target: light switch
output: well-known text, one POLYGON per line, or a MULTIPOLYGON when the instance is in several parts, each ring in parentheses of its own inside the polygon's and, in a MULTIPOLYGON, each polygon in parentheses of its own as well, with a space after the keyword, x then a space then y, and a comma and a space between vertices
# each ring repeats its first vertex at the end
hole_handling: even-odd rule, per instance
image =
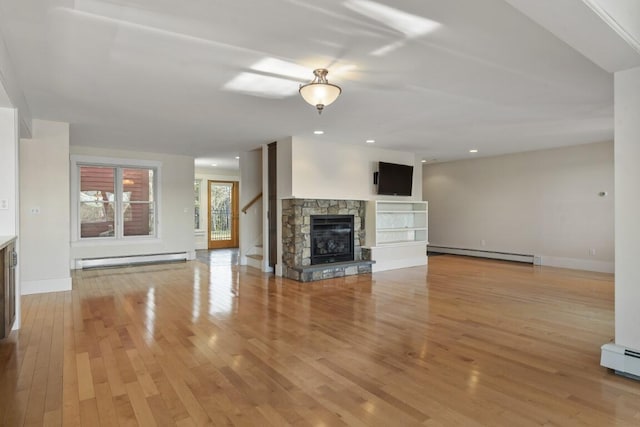
POLYGON ((0 210, 7 210, 8 208, 8 201, 7 199, 3 199, 1 200, 0 201, 0 210))

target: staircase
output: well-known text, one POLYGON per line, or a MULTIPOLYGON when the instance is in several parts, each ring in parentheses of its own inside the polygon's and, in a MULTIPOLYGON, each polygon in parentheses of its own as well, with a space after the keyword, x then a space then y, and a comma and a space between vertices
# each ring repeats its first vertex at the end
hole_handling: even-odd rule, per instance
POLYGON ((263 265, 263 248, 262 244, 258 244, 253 247, 246 256, 248 266, 256 268, 262 271, 263 265))

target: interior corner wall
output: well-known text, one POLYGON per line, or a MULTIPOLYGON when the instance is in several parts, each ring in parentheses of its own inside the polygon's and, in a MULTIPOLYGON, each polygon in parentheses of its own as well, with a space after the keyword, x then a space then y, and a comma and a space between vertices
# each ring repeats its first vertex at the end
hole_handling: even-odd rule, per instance
POLYGON ((293 138, 289 137, 282 140, 277 141, 276 155, 277 161, 276 173, 277 189, 277 199, 289 198, 293 196, 293 138))
MULTIPOLYGON (((241 176, 240 199, 240 208, 244 207, 255 197, 262 192, 262 148, 246 152, 240 153, 240 172, 241 176)), ((245 212, 247 213, 240 212, 239 228, 240 232, 239 240, 240 263, 246 265, 246 256, 253 247, 257 244, 262 243, 262 218, 264 197, 262 197, 245 212)))
POLYGON ((638 162, 640 155, 640 67, 615 73, 615 182, 616 190, 615 213, 615 340, 616 344, 640 351, 640 270, 637 265, 640 254, 640 222, 638 213, 640 212, 640 169, 638 162))
MULTIPOLYGON (((207 218, 208 212, 207 206, 208 202, 208 180, 219 181, 233 181, 240 182, 240 194, 242 194, 242 186, 240 172, 239 170, 225 169, 218 169, 214 170, 207 168, 201 168, 195 167, 195 179, 201 179, 200 196, 201 205, 200 222, 200 229, 194 231, 195 247, 196 250, 207 250, 209 243, 209 222, 207 218)), ((242 234, 242 229, 239 233, 242 234)))
POLYGON ((542 265, 606 272, 613 272, 614 258, 614 183, 613 142, 592 144, 427 165, 423 172, 423 198, 429 202, 429 239, 432 246, 492 251, 539 256, 542 265), (600 197, 599 192, 607 192, 606 196, 600 197))
POLYGON ((70 232, 69 141, 69 124, 65 123, 37 120, 33 120, 32 138, 20 140, 20 222, 21 260, 19 264, 22 281, 21 291, 23 295, 37 293, 71 290, 69 236, 70 232))
POLYGON ((88 241, 71 242, 71 260, 73 265, 75 260, 87 258, 97 258, 176 253, 186 252, 189 258, 193 258, 195 254, 194 223, 194 194, 193 189, 195 172, 194 163, 194 158, 189 156, 120 150, 71 145, 70 150, 71 155, 93 156, 118 160, 118 159, 152 161, 161 163, 161 168, 159 188, 159 221, 158 238, 138 239, 123 241, 110 241, 105 243, 88 241))
MULTIPOLYGON (((277 141, 276 156, 276 198, 280 200, 293 197, 293 137, 288 137, 277 141)), ((276 232, 276 260, 275 273, 278 277, 282 275, 282 256, 283 252, 282 241, 282 204, 278 201, 276 212, 276 218, 278 218, 276 232)), ((267 166, 263 171, 263 176, 267 178, 263 181, 267 190, 265 204, 267 215, 265 219, 267 226, 265 230, 269 229, 268 217, 271 213, 268 212, 269 201, 268 187, 268 146, 264 148, 265 160, 262 164, 267 166)), ((267 248, 266 256, 269 256, 267 248)))

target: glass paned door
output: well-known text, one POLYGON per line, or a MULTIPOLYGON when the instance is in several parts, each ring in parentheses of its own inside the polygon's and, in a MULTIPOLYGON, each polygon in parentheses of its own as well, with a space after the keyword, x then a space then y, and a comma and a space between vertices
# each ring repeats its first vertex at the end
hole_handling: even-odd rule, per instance
POLYGON ((208 181, 209 204, 209 249, 238 247, 238 182, 208 181))

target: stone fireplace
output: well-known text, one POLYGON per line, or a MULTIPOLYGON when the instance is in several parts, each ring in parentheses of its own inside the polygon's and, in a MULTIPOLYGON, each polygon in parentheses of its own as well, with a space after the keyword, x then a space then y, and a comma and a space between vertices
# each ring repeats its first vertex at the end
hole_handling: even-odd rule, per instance
POLYGON ((361 246, 364 242, 365 234, 364 224, 366 201, 350 200, 302 199, 283 199, 282 206, 283 277, 305 282, 365 273, 370 273, 372 261, 363 259, 361 246), (312 227, 314 232, 312 237, 312 227))

